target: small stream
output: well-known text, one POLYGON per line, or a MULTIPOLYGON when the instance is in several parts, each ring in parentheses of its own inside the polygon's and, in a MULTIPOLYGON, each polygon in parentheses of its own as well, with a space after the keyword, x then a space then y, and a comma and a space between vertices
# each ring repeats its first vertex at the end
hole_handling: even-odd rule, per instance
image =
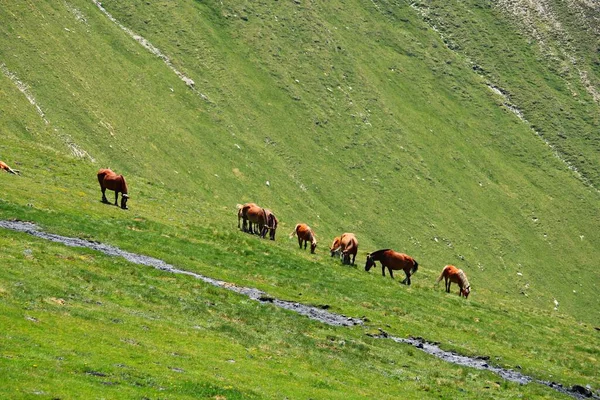
MULTIPOLYGON (((231 283, 215 279, 196 273, 179 269, 159 259, 122 250, 114 246, 78 238, 67 237, 43 232, 34 224, 29 222, 0 220, 0 228, 26 233, 37 237, 66 245, 72 247, 82 247, 98 251, 111 256, 120 256, 133 263, 152 267, 167 272, 191 276, 214 286, 226 289, 246 296, 262 303, 269 303, 281 308, 286 309, 328 325, 350 327, 365 324, 362 319, 350 317, 330 312, 323 308, 275 298, 262 291, 255 288, 242 287, 231 283)), ((591 389, 577 385, 566 387, 558 383, 540 380, 531 377, 516 371, 495 366, 489 364, 487 357, 470 357, 443 350, 436 344, 427 341, 421 338, 403 338, 392 336, 381 330, 379 335, 369 335, 374 338, 391 340, 398 343, 408 344, 418 349, 443 360, 454 364, 493 372, 506 380, 521 384, 536 383, 544 385, 562 393, 578 399, 584 399, 589 398, 600 399, 591 389)))

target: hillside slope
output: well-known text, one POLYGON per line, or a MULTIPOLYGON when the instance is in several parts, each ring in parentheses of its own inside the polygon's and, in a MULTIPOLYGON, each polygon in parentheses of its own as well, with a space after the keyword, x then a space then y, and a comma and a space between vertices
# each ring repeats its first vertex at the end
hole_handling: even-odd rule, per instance
MULTIPOLYGON (((31 219, 50 231, 107 242, 164 259, 234 283, 252 286, 286 298, 330 305, 347 314, 366 315, 376 324, 386 324, 404 334, 423 335, 470 354, 489 352, 534 374, 558 376, 572 383, 596 383, 589 364, 599 355, 591 325, 600 323, 596 260, 600 259, 598 171, 598 104, 593 95, 599 75, 587 36, 596 28, 577 29, 565 22, 579 66, 562 73, 550 64, 532 61, 545 56, 538 47, 527 44, 517 20, 512 26, 505 7, 481 7, 467 2, 455 7, 437 2, 413 3, 364 1, 290 2, 106 1, 10 3, 0 7, 0 159, 24 171, 20 178, 1 173, 0 218, 31 219), (389 247, 413 255, 421 265, 410 289, 361 270, 366 252, 389 247), (236 204, 252 200, 274 210, 281 222, 276 243, 262 243, 236 230, 236 204), (128 213, 102 204, 94 172, 107 165, 127 177, 131 192, 128 213), (465 270, 473 286, 473 295, 465 305, 431 287, 444 264, 454 264, 465 270), (343 231, 354 231, 360 239, 359 270, 341 268, 329 260, 327 244, 343 231), (315 257, 302 253, 285 237, 297 222, 306 222, 314 228, 320 243, 315 257), (485 47, 504 41, 514 63, 505 62, 507 55, 485 47), (558 320, 558 343, 544 340, 558 320), (532 332, 518 344, 513 339, 526 325, 532 332), (443 314, 462 322, 444 323, 443 314), (510 111, 517 106, 524 118, 510 111), (511 318, 523 324, 510 327, 511 318)), ((596 16, 594 5, 577 15, 593 24, 596 16)), ((547 46, 562 46, 562 42, 549 40, 547 46)))

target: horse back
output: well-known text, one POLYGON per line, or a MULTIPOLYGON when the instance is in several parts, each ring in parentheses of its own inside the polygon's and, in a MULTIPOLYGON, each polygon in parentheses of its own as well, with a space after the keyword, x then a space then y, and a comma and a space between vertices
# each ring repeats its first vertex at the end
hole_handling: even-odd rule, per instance
POLYGON ((296 227, 296 232, 297 236, 303 240, 310 241, 312 241, 313 237, 313 234, 311 228, 306 224, 298 224, 296 227))
POLYGON ((413 268, 415 264, 415 260, 410 256, 406 254, 396 252, 392 250, 387 250, 385 254, 387 263, 392 269, 400 269, 405 270, 413 268))
POLYGON ((352 233, 344 233, 341 238, 341 241, 342 251, 346 253, 355 254, 357 253, 358 246, 358 242, 354 234, 352 233))
POLYGON ((262 208, 254 204, 247 207, 245 205, 243 215, 249 220, 254 223, 265 224, 266 222, 265 217, 266 213, 262 208))
POLYGON ((456 283, 460 285, 462 285, 461 270, 452 265, 447 265, 444 269, 442 273, 445 279, 449 280, 451 282, 456 283))
POLYGON ((100 169, 97 174, 97 177, 100 185, 103 186, 104 180, 106 176, 115 175, 116 175, 112 170, 108 169, 100 169))

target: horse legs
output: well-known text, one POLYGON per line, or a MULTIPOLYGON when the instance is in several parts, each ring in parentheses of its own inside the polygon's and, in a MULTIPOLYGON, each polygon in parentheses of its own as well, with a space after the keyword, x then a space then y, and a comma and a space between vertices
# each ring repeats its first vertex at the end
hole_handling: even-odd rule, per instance
POLYGON ((101 187, 102 194, 102 198, 101 202, 105 203, 109 203, 108 199, 106 197, 105 193, 106 189, 105 187, 101 187))
POLYGON ((451 293, 450 292, 451 281, 447 278, 445 278, 445 282, 446 290, 447 293, 451 293))
POLYGON ((355 265, 355 260, 356 254, 357 253, 353 254, 352 263, 352 265, 355 265))
POLYGON ((389 273, 392 279, 394 279, 393 272, 392 268, 388 268, 389 273))
MULTIPOLYGON (((385 268, 386 268, 383 264, 382 262, 382 276, 386 277, 385 276, 385 268)), ((390 271, 391 273, 391 270, 390 271)))
POLYGON ((302 240, 299 236, 298 238, 299 248, 302 249, 302 240))
POLYGON ((117 191, 115 191, 115 201, 114 205, 117 206, 118 206, 118 198, 119 192, 117 191))

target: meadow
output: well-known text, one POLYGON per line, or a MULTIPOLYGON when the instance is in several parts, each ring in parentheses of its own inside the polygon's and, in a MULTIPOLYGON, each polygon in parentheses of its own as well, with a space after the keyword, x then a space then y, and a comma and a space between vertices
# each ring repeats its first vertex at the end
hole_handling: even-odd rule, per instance
MULTIPOLYGON (((552 149, 531 127, 553 108, 562 84, 544 86, 541 95, 535 80, 552 82, 554 71, 527 62, 526 79, 496 67, 503 86, 523 88, 511 98, 526 112, 528 123, 518 118, 488 86, 490 77, 476 72, 468 61, 479 55, 466 39, 477 35, 460 30, 461 50, 448 45, 419 11, 404 2, 333 1, 322 4, 298 2, 103 1, 104 12, 93 1, 8 3, 0 7, 0 159, 22 171, 21 177, 0 173, 0 218, 33 221, 46 231, 116 245, 122 249, 159 258, 178 267, 242 286, 254 287, 279 298, 314 305, 367 321, 364 327, 331 327, 183 276, 175 276, 83 249, 73 249, 3 229, 0 238, 0 301, 3 331, 0 347, 0 394, 10 398, 310 398, 553 398, 562 396, 538 384, 517 385, 488 372, 446 364, 409 346, 371 338, 380 329, 401 337, 418 336, 464 355, 490 356, 490 362, 540 379, 597 388, 599 310, 596 266, 600 255, 596 141, 598 105, 578 81, 565 78, 579 95, 558 97, 576 116, 564 129, 573 140, 552 149), (363 266, 367 252, 389 247, 412 255, 420 263, 410 288, 363 266), (273 210, 281 222, 274 243, 237 230, 236 204, 253 201, 273 210), (128 212, 101 203, 96 171, 107 166, 126 176, 131 195, 128 212), (453 264, 467 272, 473 291, 467 301, 433 284, 445 264, 453 264), (329 256, 328 244, 344 231, 356 232, 360 244, 356 267, 345 266, 329 256), (287 237, 297 222, 306 222, 315 230, 319 244, 313 256, 287 237), (143 37, 168 57, 169 64, 142 46, 129 33, 143 37), (192 90, 173 69, 194 80, 192 90), (565 161, 579 166, 576 174, 565 161)), ((486 24, 493 37, 519 38, 516 28, 506 24, 486 24)), ((511 48, 523 61, 545 56, 531 45, 511 48)), ((491 12, 466 4, 470 20, 486 22, 491 12)), ((563 140, 548 122, 546 141, 563 140)), ((437 18, 459 18, 438 12, 437 18)))

